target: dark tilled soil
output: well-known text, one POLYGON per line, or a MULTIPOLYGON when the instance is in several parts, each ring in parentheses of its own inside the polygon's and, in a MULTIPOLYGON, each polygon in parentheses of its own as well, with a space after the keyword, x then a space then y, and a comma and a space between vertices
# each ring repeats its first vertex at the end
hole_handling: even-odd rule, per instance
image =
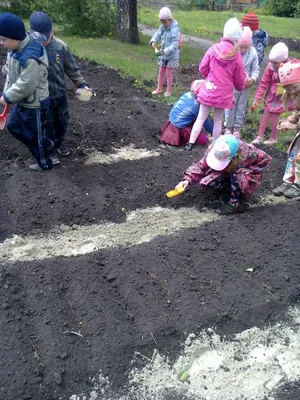
MULTIPOLYGON (((283 316, 288 306, 299 302, 299 201, 288 205, 265 206, 168 237, 158 238, 148 243, 123 249, 109 249, 74 258, 58 258, 32 262, 18 262, 0 265, 0 327, 1 359, 0 398, 7 400, 38 400, 67 399, 74 393, 86 393, 91 386, 90 379, 101 369, 118 392, 126 382, 135 350, 150 358, 155 348, 174 359, 179 355, 185 334, 214 326, 219 333, 229 335, 253 326, 272 324, 283 316), (70 330, 82 333, 82 337, 67 334, 70 330), (251 275, 244 273, 249 266, 255 270, 251 275), (159 346, 153 342, 152 333, 159 346)), ((203 194, 195 187, 183 196, 168 201, 163 194, 178 182, 184 169, 204 151, 198 148, 191 158, 181 150, 158 147, 157 138, 160 126, 167 117, 168 109, 163 103, 155 103, 141 90, 136 89, 131 81, 121 79, 118 73, 82 60, 80 65, 87 81, 98 93, 89 103, 80 103, 73 97, 74 89, 69 91, 71 121, 68 141, 72 154, 51 172, 34 174, 25 170, 30 158, 26 149, 6 132, 0 137, 0 194, 1 241, 15 234, 24 235, 47 232, 57 225, 90 224, 105 221, 122 222, 125 218, 122 207, 128 211, 155 206, 215 208, 217 204, 212 194, 203 194), (165 153, 161 156, 137 161, 125 161, 109 165, 85 165, 84 160, 94 149, 106 152, 131 143, 141 148, 160 149, 165 153)), ((285 154, 272 150, 273 160, 257 196, 264 195, 280 182, 285 162, 285 154)), ((277 397, 281 400, 299 400, 299 388, 296 384, 284 387, 277 397)), ((176 398, 170 394, 166 399, 176 398)))

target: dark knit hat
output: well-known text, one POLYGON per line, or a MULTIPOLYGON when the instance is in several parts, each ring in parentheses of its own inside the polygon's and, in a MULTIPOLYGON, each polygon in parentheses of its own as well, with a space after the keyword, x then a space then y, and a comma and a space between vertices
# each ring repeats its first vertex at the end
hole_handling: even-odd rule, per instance
POLYGON ((6 38, 20 41, 24 40, 26 36, 26 31, 24 23, 17 15, 10 13, 6 12, 0 14, 0 36, 2 36, 6 38))
POLYGON ((36 37, 36 38, 42 40, 40 41, 44 42, 48 41, 51 35, 52 29, 52 22, 50 18, 46 13, 42 12, 34 12, 30 17, 30 28, 32 36, 36 37))
POLYGON ((243 18, 241 22, 242 26, 248 26, 253 32, 259 29, 259 21, 257 15, 253 12, 248 12, 243 18))

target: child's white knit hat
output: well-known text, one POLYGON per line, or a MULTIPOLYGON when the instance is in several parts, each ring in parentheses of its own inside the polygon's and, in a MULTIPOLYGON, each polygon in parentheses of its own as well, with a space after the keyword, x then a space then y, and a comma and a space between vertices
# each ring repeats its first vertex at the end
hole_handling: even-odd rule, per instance
POLYGON ((287 60, 288 58, 288 48, 283 42, 279 42, 273 46, 269 54, 269 60, 272 62, 283 62, 287 60))
POLYGON ((223 31, 223 37, 232 39, 234 41, 238 41, 241 35, 242 31, 240 24, 237 18, 231 18, 225 23, 223 31))
POLYGON ((173 19, 172 13, 170 9, 167 7, 163 7, 159 12, 159 19, 162 20, 168 20, 173 19))

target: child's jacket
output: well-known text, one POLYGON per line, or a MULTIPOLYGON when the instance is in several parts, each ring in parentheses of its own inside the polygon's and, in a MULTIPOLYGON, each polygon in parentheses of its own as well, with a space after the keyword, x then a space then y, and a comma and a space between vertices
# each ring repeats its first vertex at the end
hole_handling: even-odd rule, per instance
POLYGON ((36 40, 27 35, 25 39, 20 43, 16 50, 8 52, 6 64, 3 66, 2 71, 6 78, 6 80, 3 92, 3 97, 7 104, 19 104, 27 108, 38 108, 49 98, 48 83, 47 76, 48 78, 48 60, 46 52, 43 46, 36 40))
POLYGON ((87 85, 82 75, 73 55, 68 47, 64 42, 59 39, 52 37, 51 41, 46 47, 46 49, 49 61, 49 73, 48 77, 49 85, 50 99, 60 98, 66 94, 66 87, 65 74, 70 78, 77 88, 82 87, 87 85))
POLYGON ((242 56, 239 52, 235 54, 230 58, 226 58, 226 55, 230 53, 234 47, 233 41, 223 38, 220 42, 209 49, 204 56, 199 66, 199 70, 201 74, 205 79, 205 83, 201 87, 198 94, 197 101, 208 106, 225 109, 226 108, 231 109, 233 102, 233 90, 234 88, 240 91, 244 89, 246 76, 243 64, 242 56))
POLYGON ((259 65, 261 65, 263 61, 264 57, 264 52, 269 43, 269 37, 267 32, 263 30, 259 29, 253 33, 252 40, 253 46, 254 46, 256 50, 258 55, 259 65))
MULTIPOLYGON (((253 145, 240 140, 239 141, 239 148, 242 161, 238 166, 235 172, 237 177, 239 187, 244 198, 246 198, 252 195, 255 190, 257 189, 261 182, 262 178, 262 170, 270 164, 272 158, 268 154, 263 151, 258 149, 253 145)), ((230 174, 227 168, 222 171, 216 171, 210 168, 206 163, 206 159, 209 149, 208 149, 201 160, 188 168, 185 173, 183 179, 188 180, 190 184, 200 183, 204 187, 216 179, 219 178, 225 179, 230 177, 230 174)))
MULTIPOLYGON (((277 93, 277 84, 280 83, 278 75, 278 71, 271 69, 271 63, 268 63, 263 75, 258 86, 254 99, 255 101, 260 102, 264 96, 264 103, 266 111, 279 114, 284 112, 284 110, 281 99, 282 95, 277 93)), ((292 100, 290 100, 288 106, 288 110, 291 111, 295 109, 294 105, 292 100)))
POLYGON ((174 20, 171 25, 167 28, 164 27, 164 25, 160 25, 158 31, 154 34, 149 43, 157 43, 161 40, 161 49, 165 51, 165 54, 159 57, 162 61, 166 60, 170 61, 175 60, 179 60, 179 46, 180 28, 176 20, 174 20))

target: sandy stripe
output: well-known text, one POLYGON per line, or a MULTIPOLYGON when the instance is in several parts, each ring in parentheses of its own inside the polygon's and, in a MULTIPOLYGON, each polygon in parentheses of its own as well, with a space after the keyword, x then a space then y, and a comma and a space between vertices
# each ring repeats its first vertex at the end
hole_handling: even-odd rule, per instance
MULTIPOLYGON (((24 237, 16 235, 0 244, 0 261, 21 261, 40 260, 60 256, 68 257, 91 253, 100 249, 115 247, 126 247, 149 242, 159 236, 164 236, 171 235, 183 229, 199 227, 204 223, 216 221, 222 218, 216 213, 209 211, 200 212, 193 208, 184 208, 176 209, 168 208, 155 207, 128 212, 126 221, 120 224, 112 223, 104 223, 99 225, 79 226, 60 226, 48 234, 36 236, 28 236, 24 237)), ((272 196, 263 197, 260 202, 252 207, 257 207, 275 205, 287 201, 283 198, 276 198, 272 196)))
POLYGON ((86 165, 99 164, 108 164, 115 163, 126 160, 138 160, 152 157, 156 157, 162 154, 158 151, 137 148, 133 145, 129 145, 121 148, 115 149, 115 153, 110 153, 94 152, 90 155, 86 161, 86 165))

